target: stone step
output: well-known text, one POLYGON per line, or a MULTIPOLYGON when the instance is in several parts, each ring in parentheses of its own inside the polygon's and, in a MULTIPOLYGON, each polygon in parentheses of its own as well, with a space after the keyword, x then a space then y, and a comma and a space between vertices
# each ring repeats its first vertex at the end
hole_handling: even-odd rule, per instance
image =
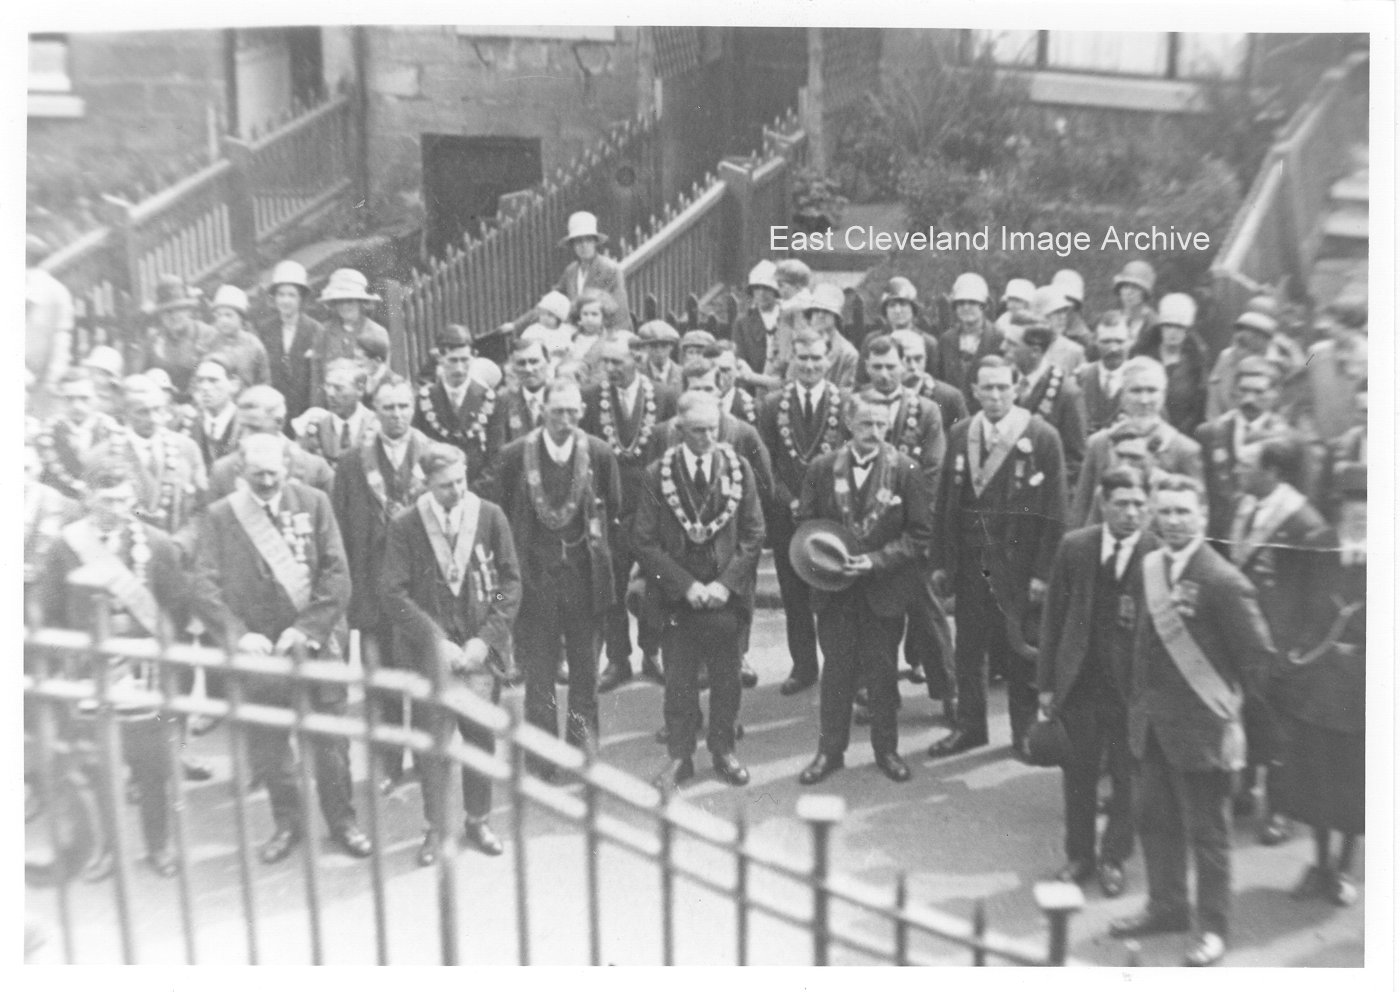
POLYGON ((1330 197, 1337 206, 1341 206, 1354 203, 1369 204, 1369 177, 1368 170, 1346 176, 1334 183, 1330 190, 1330 197))

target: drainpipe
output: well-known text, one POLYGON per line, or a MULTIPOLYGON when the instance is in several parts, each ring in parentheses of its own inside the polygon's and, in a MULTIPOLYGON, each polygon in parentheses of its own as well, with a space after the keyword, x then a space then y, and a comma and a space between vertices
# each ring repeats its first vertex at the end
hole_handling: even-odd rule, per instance
POLYGON ((353 29, 353 42, 357 114, 357 130, 356 173, 358 212, 368 228, 374 221, 370 210, 369 137, 368 133, 370 97, 368 83, 368 40, 365 27, 357 24, 353 29))

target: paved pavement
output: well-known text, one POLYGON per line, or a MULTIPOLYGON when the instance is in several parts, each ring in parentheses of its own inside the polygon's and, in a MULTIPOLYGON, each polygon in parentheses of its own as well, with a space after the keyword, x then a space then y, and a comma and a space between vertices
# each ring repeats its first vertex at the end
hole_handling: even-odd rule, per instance
MULTIPOLYGON (((858 881, 892 890, 899 871, 907 872, 910 900, 967 918, 982 899, 991 929, 1044 946, 1047 932, 1031 888, 1062 863, 1058 771, 1029 768, 1011 759, 1003 693, 994 690, 993 743, 981 751, 934 763, 925 748, 946 730, 920 686, 904 683, 900 747, 915 769, 912 782, 894 786, 873 769, 867 735, 856 727, 846 769, 818 788, 845 800, 849 812, 834 834, 833 867, 858 881)), ((717 781, 703 759, 684 797, 725 820, 745 812, 755 843, 770 844, 800 866, 810 857, 809 830, 794 814, 802 790, 794 780, 815 749, 817 690, 786 699, 776 691, 788 668, 779 613, 760 611, 750 658, 761 684, 744 695, 741 755, 752 771, 752 785, 736 790, 717 781)), ((1229 965, 1361 965, 1364 909, 1294 902, 1286 894, 1309 857, 1310 842, 1302 835, 1277 848, 1258 847, 1250 823, 1236 828, 1234 938, 1229 965)), ((215 780, 188 789, 199 962, 238 963, 247 960, 226 736, 218 730, 192 746, 218 770, 215 780)), ((531 959, 541 963, 578 964, 589 961, 584 846, 577 828, 532 805, 525 817, 531 959)), ((380 805, 384 836, 384 883, 391 964, 438 962, 438 874, 413 863, 422 825, 418 786, 409 786, 380 805)), ((499 792, 493 823, 508 842, 507 856, 491 860, 471 851, 456 860, 457 929, 464 963, 514 963, 518 952, 510 803, 499 792)), ((602 960, 612 964, 653 964, 661 961, 660 873, 653 863, 608 844, 599 860, 602 960)), ((337 965, 374 962, 375 934, 370 868, 336 851, 325 850, 318 875, 326 961, 337 965)), ((298 855, 278 866, 254 865, 259 948, 264 962, 306 963, 310 955, 304 862, 298 855)), ((636 682, 602 698, 603 760, 647 778, 665 761, 652 737, 660 722, 661 691, 654 685, 636 682)), ((732 901, 680 880, 675 891, 678 964, 731 963, 736 959, 736 917, 732 901)), ((183 957, 177 886, 138 867, 132 874, 138 945, 142 962, 178 963, 183 957)), ((1129 892, 1114 901, 1088 890, 1085 908, 1071 923, 1071 955, 1110 967, 1128 962, 1122 943, 1104 936, 1108 919, 1141 908, 1145 887, 1139 858, 1129 864, 1129 892)), ((71 889, 79 961, 113 963, 120 958, 112 886, 78 884, 71 889)), ((810 938, 797 928, 754 912, 748 937, 753 963, 802 964, 811 962, 810 938)), ((734 880, 735 860, 696 843, 677 842, 677 860, 720 885, 734 880)), ((806 913, 810 897, 780 878, 755 869, 750 889, 806 913)), ((1185 938, 1173 935, 1143 942, 1141 963, 1167 966, 1180 960, 1185 938)), ((890 941, 889 927, 852 910, 836 910, 837 923, 871 940, 890 941)), ((53 893, 28 891, 29 918, 55 924, 53 893)), ((964 951, 917 940, 914 949, 957 965, 969 962, 964 951)), ((265 799, 258 795, 251 816, 255 841, 270 831, 265 799)), ((357 795, 362 812, 367 805, 362 748, 355 747, 357 795)), ((642 829, 644 820, 605 806, 622 826, 642 829)), ((38 960, 58 960, 55 930, 38 960)), ((843 951, 832 958, 839 963, 868 963, 868 959, 843 951)), ((128 808, 128 837, 137 837, 134 810, 128 808)), ((519 707, 518 690, 506 704, 519 707)))

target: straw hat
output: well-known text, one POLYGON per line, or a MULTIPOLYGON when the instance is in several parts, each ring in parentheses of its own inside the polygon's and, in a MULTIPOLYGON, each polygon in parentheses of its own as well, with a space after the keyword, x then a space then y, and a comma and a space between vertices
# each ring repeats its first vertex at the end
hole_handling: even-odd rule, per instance
POLYGON ((598 219, 594 214, 584 211, 580 211, 571 215, 568 219, 566 236, 559 242, 559 246, 563 247, 580 238, 595 238, 600 246, 609 240, 607 235, 598 231, 598 219))
POLYGON ((249 304, 248 297, 242 289, 229 284, 224 284, 219 287, 215 294, 211 303, 211 308, 216 309, 222 307, 226 307, 236 310, 241 315, 246 316, 249 304))
POLYGON ((1036 288, 1031 280, 1020 278, 1016 278, 1008 281, 1000 301, 1004 303, 1011 299, 1021 300, 1029 305, 1033 302, 1036 288))
POLYGON ((834 314, 839 321, 843 315, 845 299, 844 294, 840 288, 830 283, 824 283, 813 288, 810 293, 810 297, 804 306, 804 312, 815 310, 825 311, 834 314))
POLYGON ((1051 285, 1058 287, 1074 304, 1082 305, 1084 301, 1085 290, 1084 279, 1077 271, 1070 269, 1063 269, 1056 272, 1052 278, 1051 285))
POLYGON ((836 592, 851 587, 857 576, 844 574, 843 565, 851 557, 850 550, 856 543, 854 536, 847 528, 830 520, 814 519, 803 523, 791 538, 788 549, 789 560, 796 574, 810 586, 821 591, 836 592))
POLYGON ((977 273, 965 273, 958 276, 952 286, 951 299, 954 304, 965 301, 976 302, 985 306, 990 302, 990 293, 985 279, 977 273))
POLYGON ((299 289, 304 296, 309 295, 311 291, 305 267, 299 263, 291 260, 283 260, 274 267, 271 279, 270 291, 274 293, 279 285, 290 285, 299 289))
POLYGON ((372 303, 379 303, 382 298, 368 292, 368 281, 366 276, 357 270, 346 268, 334 270, 319 298, 319 302, 328 303, 351 300, 372 303))
POLYGON ((775 293, 779 291, 777 280, 777 266, 770 260, 760 260, 751 270, 748 276, 747 289, 762 287, 771 289, 775 293))
POLYGON ((1171 293, 1163 296, 1158 305, 1156 326, 1169 324, 1188 328, 1194 326, 1197 310, 1195 300, 1186 293, 1171 293))

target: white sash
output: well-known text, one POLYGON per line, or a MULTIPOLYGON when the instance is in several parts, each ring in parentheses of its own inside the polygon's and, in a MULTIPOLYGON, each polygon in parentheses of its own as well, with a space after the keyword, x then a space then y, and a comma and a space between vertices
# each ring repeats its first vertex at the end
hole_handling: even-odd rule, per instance
POLYGON ((1163 571, 1163 550, 1159 548, 1145 555, 1143 562, 1144 589, 1147 608, 1158 636, 1187 683, 1206 706, 1222 720, 1237 721, 1242 703, 1241 694, 1224 680, 1192 636, 1171 600, 1171 596, 1163 571))
POLYGON ((475 537, 480 515, 481 501, 475 494, 467 493, 463 500, 462 522, 456 538, 456 545, 450 547, 432 505, 435 498, 431 493, 425 493, 417 499, 417 508, 435 557, 440 572, 449 585, 454 595, 459 595, 475 542, 475 537))
POLYGON ((90 520, 82 519, 66 526, 61 532, 65 541, 83 564, 89 575, 119 602, 146 630, 149 635, 156 636, 160 628, 161 611, 152 593, 102 540, 90 520))
POLYGON ((1236 565, 1244 565, 1285 520, 1305 505, 1305 497, 1286 483, 1280 483, 1277 495, 1271 496, 1271 504, 1265 511, 1254 513, 1254 519, 1247 533, 1244 528, 1250 514, 1259 503, 1251 497, 1244 497, 1232 525, 1231 542, 1231 558, 1236 565))
POLYGON ((298 614, 309 604, 311 596, 311 580, 309 566, 297 561, 281 534, 249 491, 245 489, 232 494, 228 497, 231 510, 258 552, 271 570, 275 579, 288 595, 298 614))
MULTIPOLYGON (((1019 406, 1014 406, 999 423, 998 432, 999 440, 985 462, 971 474, 975 494, 979 497, 1000 468, 1028 427, 1031 420, 1031 412, 1019 406)), ((981 455, 985 416, 979 415, 973 418, 968 437, 968 465, 978 465, 981 455)))

